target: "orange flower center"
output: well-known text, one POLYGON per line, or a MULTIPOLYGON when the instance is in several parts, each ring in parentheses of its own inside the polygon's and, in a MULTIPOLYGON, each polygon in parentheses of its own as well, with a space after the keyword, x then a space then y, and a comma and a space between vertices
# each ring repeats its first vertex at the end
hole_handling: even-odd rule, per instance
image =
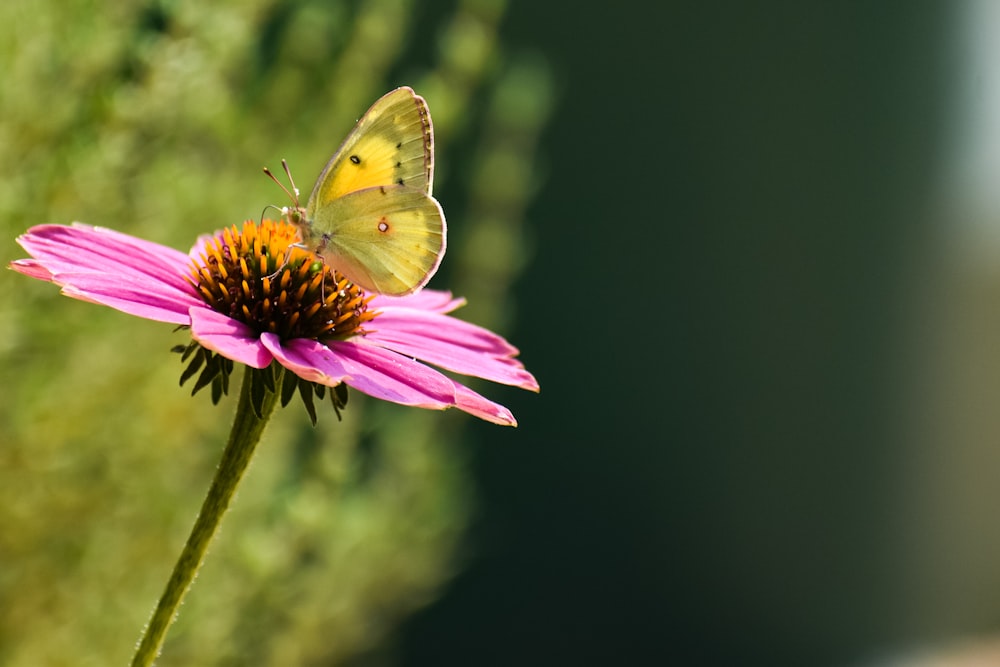
POLYGON ((368 303, 372 297, 328 266, 312 252, 301 246, 298 229, 285 222, 266 219, 259 225, 253 221, 245 221, 241 231, 235 224, 206 243, 200 256, 193 261, 189 280, 210 307, 261 332, 271 332, 282 338, 342 339, 358 333, 362 325, 375 317, 376 312, 368 310, 368 303))

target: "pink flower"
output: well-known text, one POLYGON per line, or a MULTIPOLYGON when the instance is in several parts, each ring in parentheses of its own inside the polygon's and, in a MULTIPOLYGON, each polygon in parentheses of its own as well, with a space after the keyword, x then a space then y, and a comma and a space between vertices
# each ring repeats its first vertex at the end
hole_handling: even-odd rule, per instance
POLYGON ((500 336, 447 314, 464 304, 449 293, 427 289, 405 297, 369 296, 317 261, 309 252, 291 244, 298 240, 293 227, 266 219, 260 226, 252 221, 200 240, 189 254, 111 230, 80 224, 35 226, 17 240, 33 258, 11 262, 12 270, 60 285, 64 294, 149 319, 190 327, 193 339, 202 347, 230 360, 261 370, 274 361, 307 382, 333 387, 343 383, 369 395, 400 404, 433 409, 454 407, 496 424, 517 425, 510 411, 420 361, 452 372, 537 391, 538 383, 515 357, 519 351, 500 336))

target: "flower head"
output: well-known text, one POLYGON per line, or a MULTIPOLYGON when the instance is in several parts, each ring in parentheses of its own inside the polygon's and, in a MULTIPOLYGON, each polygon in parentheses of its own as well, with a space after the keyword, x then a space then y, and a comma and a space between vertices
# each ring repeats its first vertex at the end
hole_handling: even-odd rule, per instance
POLYGON ((104 305, 144 318, 190 327, 198 362, 218 371, 235 361, 260 370, 276 362, 299 378, 299 387, 312 382, 317 388, 349 386, 374 397, 406 405, 436 409, 454 407, 496 424, 517 425, 512 413, 426 364, 456 373, 537 391, 538 383, 516 358, 518 351, 500 336, 447 314, 464 304, 447 292, 426 289, 405 297, 368 295, 300 246, 294 226, 265 219, 259 226, 252 221, 200 239, 189 254, 108 229, 80 224, 35 226, 17 240, 32 257, 11 262, 12 270, 60 285, 67 296, 104 305))

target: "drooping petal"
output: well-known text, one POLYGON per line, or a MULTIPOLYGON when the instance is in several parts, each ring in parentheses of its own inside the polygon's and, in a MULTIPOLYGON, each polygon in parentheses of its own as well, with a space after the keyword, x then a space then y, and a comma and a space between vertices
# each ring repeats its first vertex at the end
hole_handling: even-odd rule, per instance
POLYGON ((260 334, 244 324, 203 306, 190 308, 190 318, 192 337, 204 347, 232 360, 256 368, 265 368, 273 359, 271 352, 262 343, 260 334))
POLYGON ((328 346, 334 354, 330 358, 336 360, 336 367, 342 369, 347 375, 346 384, 371 396, 405 405, 437 409, 450 407, 456 404, 454 383, 441 373, 412 359, 373 345, 356 340, 328 342, 328 346))
POLYGON ((455 382, 456 402, 456 407, 474 416, 499 425, 517 426, 517 421, 506 407, 489 400, 463 385, 455 382))
POLYGON ((518 350, 501 337, 488 330, 443 314, 405 309, 385 309, 371 324, 371 330, 366 336, 366 340, 455 372, 536 391, 539 383, 514 357, 518 350))
POLYGON ((315 340, 300 338, 282 342, 279 337, 272 334, 264 334, 260 337, 262 343, 280 364, 305 380, 329 386, 334 386, 348 379, 348 374, 340 360, 327 346, 315 340))

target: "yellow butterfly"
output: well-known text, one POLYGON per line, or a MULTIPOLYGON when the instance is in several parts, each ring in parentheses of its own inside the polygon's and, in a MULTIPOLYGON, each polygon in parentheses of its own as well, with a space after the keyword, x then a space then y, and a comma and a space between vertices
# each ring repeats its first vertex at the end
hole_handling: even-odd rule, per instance
POLYGON ((408 87, 401 87, 382 96, 360 119, 322 171, 304 209, 296 205, 282 209, 285 219, 299 228, 303 245, 320 255, 326 263, 366 291, 390 295, 407 295, 424 286, 436 271, 445 252, 446 240, 446 222, 440 204, 431 196, 433 176, 433 132, 431 119, 425 100, 408 87))

